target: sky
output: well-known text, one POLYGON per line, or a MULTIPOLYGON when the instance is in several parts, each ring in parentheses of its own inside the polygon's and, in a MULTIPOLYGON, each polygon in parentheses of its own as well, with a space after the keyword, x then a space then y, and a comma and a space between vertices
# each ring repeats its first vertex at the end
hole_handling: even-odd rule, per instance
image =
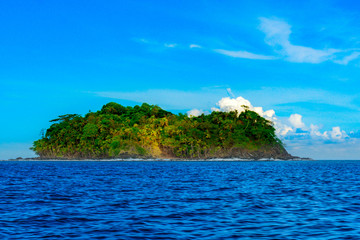
POLYGON ((284 1, 126 1, 51 1, 21 1, 14 0, 0 2, 0 99, 0 159, 36 156, 30 149, 32 142, 40 138, 42 129, 50 127, 49 120, 68 113, 83 114, 101 109, 103 104, 113 101, 129 107, 146 102, 176 113, 186 113, 190 115, 238 109, 244 104, 273 122, 289 153, 299 156, 317 159, 360 159, 360 23, 359 19, 360 5, 359 1, 284 1))

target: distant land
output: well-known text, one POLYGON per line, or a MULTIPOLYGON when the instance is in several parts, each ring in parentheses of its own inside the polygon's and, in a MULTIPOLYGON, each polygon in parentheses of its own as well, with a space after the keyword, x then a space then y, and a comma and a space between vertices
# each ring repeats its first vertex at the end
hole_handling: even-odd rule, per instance
POLYGON ((127 107, 111 102, 102 107, 100 111, 88 113, 84 116, 76 114, 65 114, 49 122, 53 123, 44 133, 41 139, 34 142, 32 149, 39 157, 33 159, 62 159, 66 160, 79 159, 164 159, 172 160, 221 159, 245 159, 254 160, 265 159, 300 160, 301 158, 290 155, 284 147, 280 139, 276 137, 274 124, 247 108, 242 112, 213 112, 207 115, 203 114, 196 117, 189 116, 181 113, 176 115, 162 109, 158 106, 144 103, 140 106, 127 107))

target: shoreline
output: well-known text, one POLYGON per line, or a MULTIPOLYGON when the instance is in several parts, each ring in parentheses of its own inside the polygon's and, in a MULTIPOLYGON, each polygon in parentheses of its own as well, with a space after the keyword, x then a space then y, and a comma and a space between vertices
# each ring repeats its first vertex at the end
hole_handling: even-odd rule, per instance
POLYGON ((200 159, 175 159, 145 158, 111 158, 105 159, 107 158, 101 159, 65 159, 67 158, 61 159, 51 158, 47 159, 35 158, 22 158, 20 157, 15 159, 1 160, 0 161, 34 161, 53 162, 57 161, 72 162, 87 162, 91 161, 96 162, 149 162, 229 162, 233 161, 242 162, 248 161, 249 162, 253 162, 276 161, 315 161, 314 159, 308 158, 304 158, 296 157, 289 159, 277 159, 269 158, 253 159, 231 158, 222 158, 200 159))

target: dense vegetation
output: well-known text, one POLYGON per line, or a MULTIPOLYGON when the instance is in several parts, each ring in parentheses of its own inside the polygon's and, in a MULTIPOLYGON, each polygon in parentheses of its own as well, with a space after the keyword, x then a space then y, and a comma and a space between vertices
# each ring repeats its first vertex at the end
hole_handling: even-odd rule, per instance
POLYGON ((111 102, 102 107, 100 111, 87 113, 84 117, 76 114, 61 115, 58 119, 51 120, 52 124, 41 139, 35 141, 32 149, 42 158, 90 158, 135 157, 178 158, 195 158, 232 157, 244 152, 248 153, 275 148, 285 151, 280 140, 276 137, 274 128, 271 122, 261 117, 253 111, 247 110, 239 114, 235 112, 212 112, 211 114, 192 117, 182 114, 175 115, 156 106, 144 103, 140 106, 127 107, 111 102))

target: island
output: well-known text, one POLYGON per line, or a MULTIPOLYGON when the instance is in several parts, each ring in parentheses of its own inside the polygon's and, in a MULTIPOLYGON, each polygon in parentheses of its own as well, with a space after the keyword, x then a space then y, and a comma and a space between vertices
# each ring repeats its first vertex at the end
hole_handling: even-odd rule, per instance
POLYGON ((130 159, 195 159, 249 159, 253 160, 264 159, 298 159, 286 151, 282 142, 276 135, 273 123, 247 108, 242 112, 226 112, 214 111, 210 114, 204 114, 195 117, 180 113, 174 114, 157 106, 144 103, 140 106, 126 107, 114 102, 111 102, 103 106, 101 110, 94 112, 90 112, 83 116, 76 114, 61 115, 57 119, 51 120, 52 124, 43 134, 41 139, 35 141, 31 149, 42 159, 130 159))

